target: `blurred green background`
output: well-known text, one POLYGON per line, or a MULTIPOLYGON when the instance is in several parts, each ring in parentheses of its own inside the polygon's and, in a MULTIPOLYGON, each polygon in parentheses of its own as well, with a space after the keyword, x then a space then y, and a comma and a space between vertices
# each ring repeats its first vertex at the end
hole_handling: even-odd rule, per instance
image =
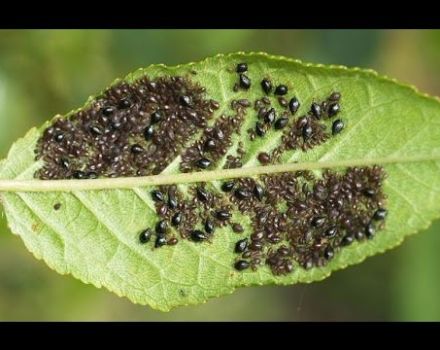
MULTIPOLYGON (((263 30, 22 30, 18 31, 0 31, 0 158, 4 158, 11 143, 33 126, 37 126, 57 113, 64 113, 83 104, 88 96, 101 90, 116 78, 125 76, 128 72, 154 63, 175 64, 198 60, 210 55, 238 51, 262 51, 301 59, 305 61, 372 68, 384 74, 415 85, 420 89, 433 95, 440 96, 440 31, 379 30, 263 30)), ((323 282, 285 287, 257 287, 238 290, 232 295, 210 301, 203 305, 183 308, 167 313, 158 312, 146 307, 135 305, 106 291, 85 285, 71 277, 58 275, 28 253, 19 238, 9 233, 3 214, 0 219, 0 320, 440 320, 440 281, 438 248, 440 244, 440 221, 425 232, 407 239, 403 245, 386 254, 369 258, 363 263, 338 272, 323 282)))

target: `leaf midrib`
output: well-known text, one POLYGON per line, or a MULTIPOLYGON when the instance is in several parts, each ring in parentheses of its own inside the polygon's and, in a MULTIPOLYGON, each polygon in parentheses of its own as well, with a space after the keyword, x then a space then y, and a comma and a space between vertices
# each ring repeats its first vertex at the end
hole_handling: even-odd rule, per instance
POLYGON ((355 159, 335 161, 290 163, 273 165, 231 169, 223 169, 208 171, 173 174, 163 174, 141 177, 129 177, 113 178, 78 180, 0 180, 0 192, 53 192, 60 191, 64 192, 96 190, 125 189, 132 189, 138 187, 204 182, 243 177, 250 177, 259 175, 304 170, 313 170, 333 168, 339 168, 374 165, 382 165, 396 163, 408 163, 432 161, 440 160, 440 154, 427 155, 400 157, 393 157, 362 159, 355 159))

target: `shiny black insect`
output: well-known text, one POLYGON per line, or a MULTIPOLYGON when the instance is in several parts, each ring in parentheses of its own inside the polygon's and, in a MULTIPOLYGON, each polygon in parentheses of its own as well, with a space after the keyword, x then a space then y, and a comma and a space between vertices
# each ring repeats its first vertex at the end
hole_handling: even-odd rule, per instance
POLYGON ((164 201, 164 196, 162 192, 158 190, 153 190, 151 193, 152 199, 157 202, 160 202, 164 201))
POLYGON ((247 199, 247 198, 251 197, 252 194, 246 189, 242 188, 238 188, 234 193, 235 197, 241 200, 247 199))
POLYGON ((144 244, 150 241, 151 237, 153 233, 151 229, 147 228, 140 233, 139 238, 140 243, 144 244))
POLYGON ((279 85, 275 88, 274 94, 275 92, 275 95, 286 95, 288 91, 288 89, 286 85, 281 85, 283 84, 279 85))
POLYGON ((342 120, 338 119, 339 120, 334 121, 332 125, 332 134, 335 135, 339 133, 343 130, 344 126, 344 124, 342 120))
POLYGON ((151 123, 154 124, 160 122, 163 118, 162 113, 158 111, 156 111, 151 114, 151 123))
POLYGON ((201 187, 197 187, 196 191, 197 197, 200 201, 205 202, 207 201, 209 197, 208 192, 201 187))
POLYGON ((272 89, 272 85, 271 81, 267 79, 263 79, 261 82, 261 84, 263 91, 267 94, 269 94, 270 93, 272 89))
POLYGON ((320 227, 325 223, 326 219, 325 217, 314 217, 311 222, 312 226, 316 227, 320 227))
POLYGON ((236 72, 239 73, 243 73, 247 71, 248 70, 248 66, 247 63, 241 63, 237 64, 236 68, 236 72))
POLYGON ((250 264, 248 261, 244 260, 239 260, 234 264, 234 268, 239 271, 245 270, 245 269, 249 268, 250 264))
POLYGON ((370 224, 369 222, 365 228, 365 234, 368 239, 371 239, 375 234, 375 230, 374 226, 370 221, 370 224))
POLYGON ((143 152, 144 151, 143 147, 138 144, 135 144, 131 146, 131 152, 134 154, 139 154, 143 152))
POLYGON ((206 232, 206 233, 210 234, 214 233, 215 229, 214 223, 209 219, 208 219, 205 221, 204 228, 206 232))
POLYGON ((186 95, 182 95, 181 97, 180 95, 179 101, 182 106, 188 107, 192 106, 192 101, 190 97, 186 95))
POLYGON ((328 108, 327 112, 329 117, 332 117, 339 113, 340 109, 340 105, 337 103, 333 103, 329 105, 328 108))
POLYGON ((256 122, 255 131, 258 136, 263 137, 265 135, 266 131, 264 125, 260 122, 256 122))
POLYGON ((164 220, 160 220, 156 225, 155 229, 156 233, 160 235, 161 234, 165 234, 167 230, 168 225, 166 221, 164 220))
POLYGON ((297 98, 295 97, 293 97, 289 102, 289 109, 291 113, 291 114, 295 114, 299 108, 300 106, 300 104, 297 98))
POLYGON ((280 117, 282 118, 277 119, 274 125, 275 129, 279 130, 284 128, 287 124, 288 122, 288 118, 284 117, 280 117))
POLYGON ((104 116, 109 116, 113 114, 114 110, 114 108, 110 106, 106 106, 108 107, 103 107, 101 111, 102 111, 102 114, 106 115, 104 116))
POLYGON ((168 206, 170 209, 174 209, 177 208, 178 204, 177 198, 173 192, 169 192, 168 197, 168 206))
POLYGON ((215 212, 215 217, 219 220, 224 221, 230 219, 232 215, 231 214, 229 211, 225 210, 219 210, 215 212))
POLYGON ((302 129, 302 135, 304 140, 306 140, 310 138, 312 136, 313 132, 313 128, 308 124, 306 124, 302 129))
POLYGON ((254 187, 253 192, 255 197, 260 201, 263 199, 264 193, 264 189, 258 184, 257 183, 254 187))
POLYGON ((387 214, 387 210, 383 208, 378 208, 374 214, 373 219, 377 221, 384 220, 386 218, 387 214))
POLYGON ((205 151, 211 151, 215 149, 216 147, 216 141, 214 139, 210 138, 204 142, 204 146, 203 147, 205 151))
POLYGON ((234 253, 243 253, 247 248, 248 244, 248 240, 246 238, 241 240, 240 240, 236 242, 234 251, 236 252, 234 253))
POLYGON ((130 107, 131 105, 131 101, 129 99, 125 98, 119 101, 118 107, 121 109, 125 109, 130 107))
POLYGON ((206 240, 207 238, 206 234, 202 231, 198 230, 193 230, 191 233, 191 240, 195 242, 200 242, 206 240))
POLYGON ((239 83, 241 88, 245 89, 249 89, 251 85, 251 81, 249 77, 248 76, 244 74, 240 74, 239 79, 239 83))
POLYGON ((86 176, 85 172, 78 170, 72 173, 73 178, 76 179, 85 179, 86 177, 86 176))
POLYGON ((322 112, 321 107, 318 103, 314 102, 311 105, 310 110, 311 114, 317 119, 319 120, 321 117, 322 112))
POLYGON ((222 191, 227 192, 231 192, 235 185, 235 182, 233 181, 227 181, 223 183, 221 187, 222 191))
POLYGON ((276 117, 276 112, 274 108, 272 108, 265 114, 264 118, 264 122, 268 124, 272 124, 274 121, 276 117))
POLYGON ((144 131, 144 137, 146 141, 150 141, 153 138, 154 134, 154 130, 153 125, 150 125, 146 127, 144 131))
POLYGON ((196 163, 199 168, 204 169, 208 168, 211 164, 211 161, 209 159, 205 158, 200 158, 202 159, 199 159, 196 163))
POLYGON ((176 227, 180 225, 182 221, 183 216, 181 212, 178 212, 174 214, 171 219, 171 224, 176 227))
POLYGON ((155 241, 155 248, 158 248, 163 246, 167 244, 167 240, 164 234, 158 234, 155 241))

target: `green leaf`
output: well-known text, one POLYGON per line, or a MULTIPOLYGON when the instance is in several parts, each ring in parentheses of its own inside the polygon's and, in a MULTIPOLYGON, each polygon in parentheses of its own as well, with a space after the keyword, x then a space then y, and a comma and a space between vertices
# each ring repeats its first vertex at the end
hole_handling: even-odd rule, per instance
MULTIPOLYGON (((161 175, 144 177, 88 180, 33 180, 34 174, 43 164, 36 160, 34 151, 39 137, 50 121, 38 129, 34 128, 13 145, 6 160, 0 163, 0 195, 11 230, 22 238, 28 250, 60 274, 70 274, 86 283, 105 288, 136 303, 147 304, 156 309, 167 311, 177 306, 202 303, 211 298, 231 293, 238 287, 271 284, 283 285, 322 280, 332 272, 399 245, 405 237, 427 227, 440 211, 440 175, 440 105, 438 100, 368 70, 300 63, 295 60, 258 53, 249 54, 237 53, 209 58, 203 61, 174 67, 155 65, 129 75, 123 80, 131 82, 145 75, 152 77, 182 75, 206 87, 207 96, 219 102, 221 107, 214 115, 231 114, 230 106, 233 99, 248 98, 252 101, 263 96, 259 83, 262 77, 270 77, 275 84, 286 83, 302 103, 295 118, 306 113, 312 101, 325 99, 332 91, 340 91, 343 97, 342 109, 338 117, 344 120, 346 127, 343 132, 307 152, 297 150, 286 152, 281 159, 283 164, 264 167, 255 159, 260 152, 271 150, 279 144, 282 133, 271 131, 263 138, 250 142, 246 130, 255 124, 256 112, 249 112, 241 129, 241 136, 235 135, 230 151, 234 154, 238 141, 242 141, 246 150, 242 169, 222 170, 223 162, 209 171, 179 174, 179 157, 161 175), (339 168, 381 164, 388 175, 384 185, 389 213, 384 227, 374 239, 356 243, 344 248, 325 266, 306 270, 298 266, 291 274, 276 277, 264 264, 256 271, 235 271, 232 263, 236 256, 233 251, 238 235, 227 227, 217 230, 211 244, 199 244, 183 239, 175 246, 168 246, 158 249, 139 244, 138 235, 145 227, 153 226, 158 221, 150 194, 153 184, 179 183, 179 189, 185 192, 191 182, 210 181, 218 190, 223 178, 249 176, 267 173, 303 169, 339 168), (234 92, 232 88, 237 80, 237 74, 230 71, 241 61, 248 63, 252 86, 249 91, 234 92), (54 203, 61 203, 61 210, 54 211, 54 203)), ((251 234, 249 222, 237 212, 233 212, 235 221, 242 220, 245 231, 241 237, 251 234)))

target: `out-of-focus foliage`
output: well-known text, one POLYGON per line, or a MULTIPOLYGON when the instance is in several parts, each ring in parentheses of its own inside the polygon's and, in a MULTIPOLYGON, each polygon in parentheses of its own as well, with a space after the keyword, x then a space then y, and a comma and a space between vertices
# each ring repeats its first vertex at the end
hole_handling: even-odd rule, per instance
MULTIPOLYGON (((26 132, 31 126, 38 125, 56 113, 63 113, 83 103, 88 96, 106 86, 117 76, 123 76, 129 71, 154 63, 173 64, 197 60, 220 52, 245 51, 265 51, 316 62, 370 67, 382 73, 413 84, 433 95, 440 95, 440 82, 436 78, 440 70, 440 31, 312 31, 200 30, 70 31, 0 31, 0 158, 4 158, 11 143, 26 132)), ((72 278, 57 275, 30 255, 19 238, 11 235, 2 216, 0 220, 0 320, 236 320, 440 320, 440 280, 436 268, 440 262, 436 249, 440 243, 440 224, 435 224, 427 231, 410 238, 400 247, 384 255, 374 257, 361 264, 336 273, 331 278, 319 283, 286 287, 264 287, 243 289, 230 296, 213 300, 201 306, 183 308, 164 314, 145 307, 134 305, 107 292, 84 284, 72 278)))

